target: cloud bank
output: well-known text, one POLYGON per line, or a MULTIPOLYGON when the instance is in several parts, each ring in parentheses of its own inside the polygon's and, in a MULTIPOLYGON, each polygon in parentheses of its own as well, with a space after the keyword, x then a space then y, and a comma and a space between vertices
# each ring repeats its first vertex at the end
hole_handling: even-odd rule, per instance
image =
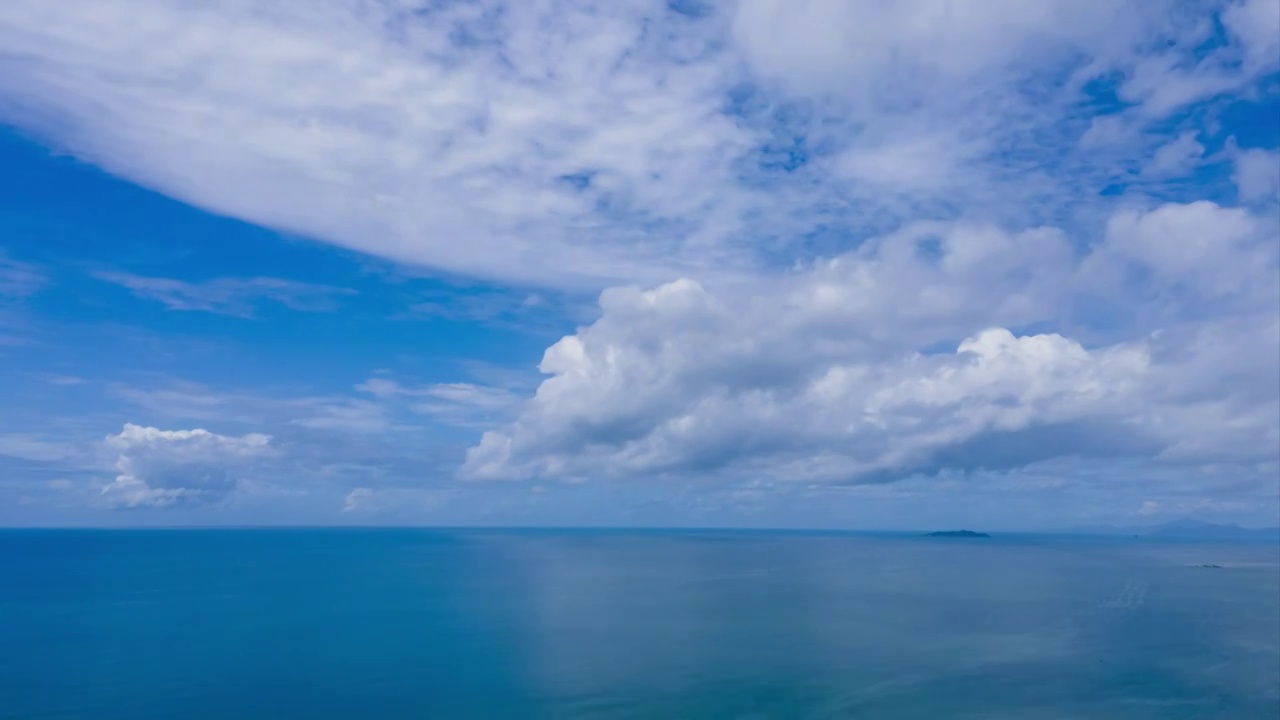
POLYGON ((1280 455, 1276 367, 1280 367, 1280 295, 1275 220, 1204 202, 1117 213, 1107 224, 1103 240, 1085 254, 1074 252, 1057 231, 1045 228, 1014 234, 988 227, 918 227, 885 237, 855 252, 790 275, 784 283, 713 292, 687 279, 649 290, 611 289, 601 298, 601 319, 549 348, 539 368, 549 375, 513 426, 489 433, 469 453, 464 472, 475 478, 580 478, 729 472, 740 478, 853 481, 887 479, 937 467, 1001 464, 1016 450, 1016 465, 1063 455, 1131 455, 1185 462, 1276 461, 1280 455), (1093 313, 1088 304, 1114 305, 1106 318, 1127 341, 1084 344, 1056 333, 1012 332, 1005 328, 1077 324, 1093 313))

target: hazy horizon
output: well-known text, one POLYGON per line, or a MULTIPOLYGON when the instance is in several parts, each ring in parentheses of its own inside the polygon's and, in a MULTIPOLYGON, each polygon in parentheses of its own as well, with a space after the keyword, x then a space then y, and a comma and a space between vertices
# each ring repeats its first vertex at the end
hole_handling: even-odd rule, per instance
POLYGON ((1013 526, 998 527, 992 526, 862 526, 858 527, 826 526, 728 525, 590 525, 510 524, 504 525, 398 524, 394 523, 378 524, 347 523, 343 524, 123 524, 115 525, 55 524, 1 525, 0 530, 274 530, 278 529, 353 530, 485 530, 504 531, 508 530, 623 531, 658 532, 669 531, 762 532, 904 534, 937 531, 967 530, 1010 535, 1083 535, 1106 536, 1105 529, 1123 533, 1172 527, 1188 522, 1202 524, 1214 529, 1237 529, 1262 532, 1280 530, 1280 524, 1251 526, 1232 523, 1211 523, 1187 517, 1144 525, 1123 525, 1093 524, 1037 528, 1013 526))

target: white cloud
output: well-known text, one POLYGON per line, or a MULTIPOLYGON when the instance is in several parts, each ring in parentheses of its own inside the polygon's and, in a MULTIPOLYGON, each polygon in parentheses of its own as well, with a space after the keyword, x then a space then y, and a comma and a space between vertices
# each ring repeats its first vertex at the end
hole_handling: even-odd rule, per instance
POLYGON ((371 395, 381 402, 401 406, 413 413, 430 416, 443 423, 457 427, 484 427, 511 417, 519 407, 521 398, 513 389, 465 382, 439 383, 417 387, 403 385, 387 378, 375 377, 357 385, 356 389, 371 395))
POLYGON ((342 512, 352 512, 364 509, 368 503, 375 495, 374 491, 369 488, 363 487, 356 487, 345 497, 342 512))
MULTIPOLYGON (((1275 272, 1278 248, 1269 240, 1277 230, 1276 222, 1239 208, 1225 208, 1208 201, 1198 201, 1188 204, 1167 204, 1147 212, 1123 211, 1112 217, 1107 225, 1105 247, 1095 256, 1095 270, 1106 272, 1100 265, 1115 264, 1117 258, 1152 275, 1151 281, 1158 292, 1170 287, 1183 287, 1192 291, 1191 302, 1244 296, 1253 304, 1273 296, 1276 284, 1275 272)), ((1121 293, 1131 297, 1132 288, 1129 284, 1121 293)))
MULTIPOLYGON (((5 93, 17 120, 57 134, 55 140, 112 171, 204 207, 400 260, 471 274, 533 279, 614 276, 617 253, 639 223, 689 222, 714 217, 723 201, 714 188, 732 183, 732 161, 749 145, 750 135, 719 111, 723 67, 702 61, 708 40, 701 28, 672 16, 669 33, 644 33, 644 20, 664 13, 655 2, 579 6, 566 3, 436 4, 425 10, 398 3, 274 3, 269 9, 229 0, 194 8, 179 2, 137 0, 121 4, 85 3, 56 9, 39 2, 6 3, 0 14, 5 93), (64 133, 41 121, 53 115, 64 133), (625 215, 626 227, 611 221, 625 215)), ((626 252, 661 267, 668 246, 626 252)))
POLYGON ((1088 127, 1079 140, 1079 144, 1082 149, 1091 150, 1104 147, 1112 147, 1133 141, 1133 128, 1125 114, 1099 116, 1092 118, 1088 127))
POLYGON ((393 428, 393 422, 388 416, 387 408, 378 403, 358 398, 303 398, 287 403, 294 412, 301 412, 303 416, 292 421, 296 425, 312 429, 346 433, 369 434, 384 433, 393 428))
POLYGON ((469 453, 464 473, 479 478, 585 478, 721 472, 740 478, 839 480, 878 479, 933 468, 1008 463, 1016 465, 1059 455, 1128 455, 1192 463, 1251 457, 1273 463, 1280 454, 1280 392, 1274 381, 1280 326, 1275 310, 1280 273, 1269 223, 1242 211, 1200 202, 1118 214, 1108 225, 1105 239, 1086 256, 1076 254, 1060 233, 1048 228, 1015 235, 992 228, 924 226, 883 238, 859 250, 764 287, 707 289, 688 279, 649 290, 615 289, 601 295, 602 318, 549 348, 540 367, 547 378, 512 425, 486 434, 469 453), (1092 294, 1108 274, 1144 305, 1179 302, 1184 308, 1227 302, 1211 322, 1137 312, 1110 320, 1129 339, 1092 348, 1056 334, 1012 334, 1003 326, 1080 323, 1074 304, 1092 294), (919 352, 973 333, 950 353, 919 352))
POLYGON ((219 393, 199 384, 187 382, 170 382, 161 387, 142 388, 115 384, 111 389, 112 395, 149 413, 172 419, 191 420, 252 421, 258 419, 255 398, 243 396, 230 396, 226 393, 219 393))
POLYGON ((1031 59, 1043 62, 1079 46, 1093 52, 1107 52, 1125 41, 1141 22, 1136 3, 1052 0, 977 2, 941 2, 934 0, 895 3, 845 2, 838 0, 805 0, 796 3, 779 0, 743 0, 736 10, 734 30, 748 57, 762 72, 806 93, 865 96, 879 92, 898 93, 922 88, 914 83, 931 81, 940 86, 981 81, 980 75, 1008 72, 1011 64, 1031 59))
POLYGON ((255 306, 262 301, 271 301, 297 311, 323 311, 336 309, 337 297, 354 293, 348 289, 266 277, 244 278, 219 278, 202 282, 187 282, 168 278, 150 277, 114 272, 100 272, 95 275, 100 279, 127 288, 139 297, 157 301, 174 310, 211 312, 248 317, 253 315, 255 306))
POLYGON ((1246 66, 1256 70, 1267 70, 1280 66, 1280 4, 1270 0, 1245 0, 1232 3, 1222 15, 1222 23, 1242 42, 1246 66))
POLYGON ((51 375, 45 377, 45 382, 52 385, 60 387, 69 387, 82 385, 88 382, 85 378, 69 375, 51 375))
MULTIPOLYGON (((706 282, 770 265, 779 246, 790 256, 809 257, 804 237, 820 229, 844 237, 838 250, 921 217, 952 218, 972 214, 1033 225, 1106 175, 1108 158, 1059 160, 1083 132, 1081 87, 1097 77, 1123 76, 1122 95, 1142 104, 1145 119, 1249 82, 1265 70, 1270 36, 1255 24, 1269 9, 1265 0, 1229 9, 1230 42, 1198 60, 1194 52, 1210 17, 1169 11, 1169 1, 867 2, 754 0, 711 6, 696 18, 655 0, 581 4, 559 0, 426 3, 286 0, 265 6, 233 0, 192 5, 174 0, 15 2, 0 4, 0 106, 8 120, 116 174, 214 211, 402 261, 474 276, 595 288, 618 281, 657 284, 683 275, 706 282)), ((155 288, 151 295, 196 308, 215 287, 155 288)))
POLYGON ((1196 139, 1196 133, 1189 130, 1157 150, 1151 161, 1143 169, 1143 174, 1148 177, 1180 177, 1191 171, 1204 154, 1205 148, 1196 139))
POLYGON ((468 472, 478 477, 584 477, 730 469, 743 474, 800 480, 853 480, 886 472, 905 473, 927 466, 939 451, 955 448, 986 433, 1023 431, 1034 426, 1066 424, 1085 418, 1094 421, 1112 415, 1144 373, 1148 359, 1141 348, 1119 347, 1093 353, 1055 334, 1017 338, 1004 329, 991 329, 964 341, 952 356, 911 356, 889 361, 826 363, 812 369, 807 380, 764 385, 736 380, 732 370, 716 372, 695 365, 682 373, 653 379, 633 377, 646 358, 637 355, 627 366, 602 370, 570 344, 559 349, 558 377, 544 385, 525 417, 508 434, 489 433, 468 457, 468 472), (666 400, 665 407, 636 399, 636 395, 657 395, 666 400))
POLYGON ((269 435, 249 434, 237 437, 221 435, 202 429, 172 431, 126 424, 120 433, 105 438, 105 446, 116 454, 116 479, 102 488, 101 495, 110 506, 120 508, 161 508, 193 504, 215 503, 224 500, 235 491, 241 480, 240 474, 251 469, 254 463, 273 454, 269 435))
POLYGON ((341 511, 345 513, 385 515, 399 515, 421 518, 423 513, 436 510, 450 499, 452 491, 400 487, 380 488, 356 487, 344 497, 341 511))
POLYGON ((531 385, 523 372, 514 378, 495 373, 489 384, 466 382, 407 384, 382 376, 371 377, 352 388, 360 394, 296 395, 273 391, 231 390, 219 391, 199 384, 172 380, 155 387, 114 386, 112 395, 148 413, 176 421, 214 421, 249 426, 282 425, 337 434, 379 436, 397 432, 422 432, 425 419, 462 428, 475 428, 510 418, 521 404, 522 391, 531 385))
POLYGON ((1233 178, 1237 185, 1240 197, 1245 201, 1260 200, 1280 200, 1280 152, 1255 148, 1238 152, 1235 158, 1235 170, 1233 178))

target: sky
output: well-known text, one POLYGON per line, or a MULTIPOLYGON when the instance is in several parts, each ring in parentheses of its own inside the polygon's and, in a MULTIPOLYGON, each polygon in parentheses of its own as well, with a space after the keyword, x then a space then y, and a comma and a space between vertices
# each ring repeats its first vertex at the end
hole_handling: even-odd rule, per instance
POLYGON ((1280 525, 1280 3, 1269 0, 339 0, 10 0, 0 4, 0 526, 363 525, 369 524, 1041 529, 1151 524, 1184 517, 1249 525, 1280 525))

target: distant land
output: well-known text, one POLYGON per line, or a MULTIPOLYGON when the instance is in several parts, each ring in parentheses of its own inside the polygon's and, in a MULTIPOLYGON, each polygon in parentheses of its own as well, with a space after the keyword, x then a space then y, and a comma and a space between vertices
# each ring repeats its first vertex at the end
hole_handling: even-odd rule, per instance
POLYGON ((1110 525, 1082 526, 1070 529, 1070 533, 1098 535, 1126 535, 1157 539, 1181 540, 1221 541, 1280 542, 1280 527, 1264 528, 1248 528, 1233 524, 1218 524, 1186 518, 1162 524, 1150 526, 1114 526, 1110 525))
POLYGON ((938 531, 927 533, 925 537, 946 538, 990 538, 989 534, 967 530, 956 530, 952 531, 938 531))

